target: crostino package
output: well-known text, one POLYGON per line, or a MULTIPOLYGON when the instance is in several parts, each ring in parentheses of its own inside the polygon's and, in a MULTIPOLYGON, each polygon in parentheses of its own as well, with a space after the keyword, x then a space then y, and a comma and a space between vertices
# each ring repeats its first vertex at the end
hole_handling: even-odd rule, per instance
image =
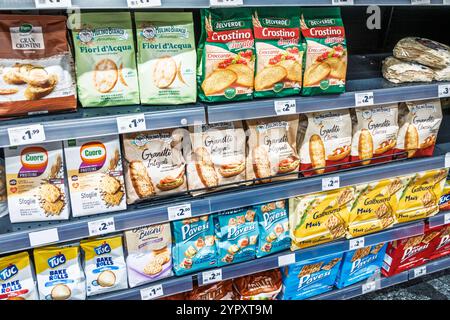
POLYGON ((28 252, 22 252, 6 256, 0 258, 0 300, 38 300, 38 295, 35 278, 34 279, 33 268, 28 252))

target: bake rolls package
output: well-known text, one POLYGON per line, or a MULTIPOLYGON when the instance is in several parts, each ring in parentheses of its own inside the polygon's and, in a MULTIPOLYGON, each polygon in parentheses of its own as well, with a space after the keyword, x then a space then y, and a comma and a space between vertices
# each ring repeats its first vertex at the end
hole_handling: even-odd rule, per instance
POLYGON ((433 154, 440 125, 443 117, 442 112, 441 103, 439 99, 433 100, 413 101, 401 103, 399 109, 399 123, 400 127, 398 135, 395 153, 407 153, 401 156, 410 158, 428 156, 432 156, 433 154))
POLYGON ((14 116, 75 110, 77 106, 75 85, 73 60, 66 35, 66 17, 53 15, 2 15, 0 17, 0 61, 0 116, 14 116))
POLYGON ((186 191, 187 187, 185 171, 185 160, 182 153, 182 141, 184 133, 183 129, 165 129, 160 130, 123 134, 122 140, 124 155, 124 165, 125 179, 127 194, 127 203, 129 204, 142 200, 151 198, 157 196, 186 191))
POLYGON ((24 252, 17 253, 1 257, 0 262, 1 277, 0 278, 0 300, 38 300, 38 295, 35 278, 33 271, 33 266, 28 252, 24 251, 24 252))
POLYGON ((281 290, 282 286, 282 280, 281 273, 279 269, 271 270, 253 274, 238 278, 233 281, 236 300, 275 300, 281 290))
POLYGON ((249 136, 248 140, 246 174, 246 180, 259 179, 255 183, 264 183, 272 181, 281 180, 296 179, 300 161, 297 152, 297 141, 298 115, 285 116, 250 120, 246 121, 249 136))
POLYGON ((431 68, 419 64, 398 59, 394 57, 389 57, 383 60, 382 67, 382 71, 383 77, 391 82, 395 83, 416 82, 430 82, 434 80, 436 76, 435 71, 431 68))
POLYGON ((300 142, 300 170, 304 176, 310 176, 316 174, 338 170, 341 164, 349 162, 352 137, 352 126, 350 114, 348 108, 339 110, 309 113, 305 115, 300 116, 300 125, 298 138, 300 142))

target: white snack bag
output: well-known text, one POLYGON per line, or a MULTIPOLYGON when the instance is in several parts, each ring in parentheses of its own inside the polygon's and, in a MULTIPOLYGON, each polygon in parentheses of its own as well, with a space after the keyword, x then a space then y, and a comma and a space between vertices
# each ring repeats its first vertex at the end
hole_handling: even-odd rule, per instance
POLYGON ((0 258, 0 300, 38 300, 36 284, 33 273, 31 261, 28 252, 21 252, 16 254, 7 256, 0 258))

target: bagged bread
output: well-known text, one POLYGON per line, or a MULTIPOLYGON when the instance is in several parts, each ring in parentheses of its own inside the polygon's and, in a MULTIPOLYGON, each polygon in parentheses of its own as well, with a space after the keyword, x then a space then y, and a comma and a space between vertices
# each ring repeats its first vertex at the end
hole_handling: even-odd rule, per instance
POLYGON ((6 256, 0 257, 0 300, 38 300, 38 294, 31 261, 27 251, 6 256))
POLYGON ((434 72, 434 80, 441 81, 450 81, 450 66, 448 66, 442 69, 435 69, 434 72))
POLYGON ((395 83, 414 82, 432 82, 436 75, 434 70, 430 68, 416 63, 405 61, 400 60, 393 57, 387 57, 383 62, 382 67, 382 71, 383 77, 391 82, 395 83))

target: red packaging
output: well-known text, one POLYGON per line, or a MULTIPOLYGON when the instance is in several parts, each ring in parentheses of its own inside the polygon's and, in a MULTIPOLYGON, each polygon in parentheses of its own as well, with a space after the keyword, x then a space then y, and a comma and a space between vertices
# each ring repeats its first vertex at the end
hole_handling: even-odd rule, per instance
POLYGON ((429 259, 431 260, 438 259, 445 256, 450 254, 450 224, 445 225, 433 228, 428 229, 435 232, 439 232, 439 234, 431 241, 430 246, 430 254, 429 259))

